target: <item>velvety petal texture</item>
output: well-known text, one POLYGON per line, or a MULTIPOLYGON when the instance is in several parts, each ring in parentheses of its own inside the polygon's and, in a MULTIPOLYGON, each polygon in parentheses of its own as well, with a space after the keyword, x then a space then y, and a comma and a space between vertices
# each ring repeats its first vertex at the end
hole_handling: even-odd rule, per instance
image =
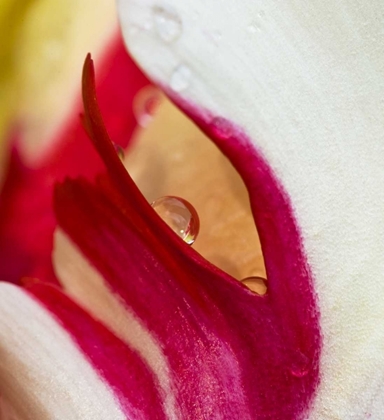
MULTIPOLYGON (((107 166, 107 174, 99 177, 95 185, 84 179, 64 181, 55 191, 55 213, 60 227, 100 274, 111 294, 118 297, 126 312, 134 314, 154 343, 161 349, 167 365, 169 378, 159 378, 160 388, 174 394, 175 403, 172 416, 176 418, 258 418, 293 419, 304 418, 308 411, 318 382, 321 343, 317 311, 310 273, 302 252, 300 235, 297 230, 288 199, 263 159, 248 146, 245 137, 235 149, 227 149, 217 142, 237 166, 246 159, 258 165, 257 176, 240 171, 249 190, 269 269, 269 290, 266 296, 260 297, 224 273, 212 266, 174 234, 155 213, 143 197, 121 163, 106 131, 96 102, 92 63, 89 57, 84 67, 83 92, 85 107, 85 124, 95 146, 107 166)), ((138 345, 141 355, 145 350, 138 345)))
POLYGON ((55 287, 43 283, 33 282, 27 286, 28 292, 42 303, 56 318, 68 333, 94 367, 96 372, 104 379, 113 392, 127 419, 165 419, 161 400, 156 382, 148 368, 136 353, 129 348, 102 325, 92 318, 55 287))

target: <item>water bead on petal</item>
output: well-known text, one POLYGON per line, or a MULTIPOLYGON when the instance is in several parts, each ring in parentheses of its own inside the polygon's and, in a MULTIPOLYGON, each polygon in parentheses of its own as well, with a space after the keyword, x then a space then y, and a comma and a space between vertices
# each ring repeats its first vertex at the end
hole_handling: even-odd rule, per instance
POLYGON ((139 91, 136 95, 133 102, 133 111, 136 120, 139 125, 144 128, 151 122, 157 109, 161 99, 161 91, 157 88, 153 86, 146 86, 139 91))
POLYGON ((306 376, 309 372, 310 368, 310 362, 307 356, 304 354, 299 350, 298 350, 291 356, 292 360, 290 369, 290 373, 295 377, 298 378, 302 378, 306 376))
POLYGON ((174 10, 167 8, 156 6, 153 10, 153 15, 155 26, 156 31, 163 42, 170 43, 176 41, 182 33, 182 23, 180 18, 174 10))
POLYGON ((151 205, 158 215, 167 223, 170 228, 188 244, 191 245, 195 241, 199 231, 200 224, 198 214, 192 205, 187 201, 181 198, 173 196, 165 196, 155 200, 151 205))
POLYGON ((172 73, 169 83, 171 88, 174 92, 181 92, 187 89, 190 85, 192 77, 192 73, 190 69, 187 65, 183 64, 181 64, 176 67, 172 73))
POLYGON ((124 161, 125 157, 124 149, 119 145, 118 144, 114 144, 115 149, 117 154, 121 161, 124 161))
POLYGON ((252 276, 244 278, 240 281, 245 285, 252 291, 257 294, 261 295, 265 295, 267 291, 266 279, 262 277, 256 276, 252 276))

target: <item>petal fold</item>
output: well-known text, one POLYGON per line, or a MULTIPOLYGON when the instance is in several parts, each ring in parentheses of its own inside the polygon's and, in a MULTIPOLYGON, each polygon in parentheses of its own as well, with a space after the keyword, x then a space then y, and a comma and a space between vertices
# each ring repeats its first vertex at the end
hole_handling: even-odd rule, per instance
POLYGON ((258 164, 258 174, 241 172, 252 197, 258 195, 259 204, 252 203, 264 248, 270 287, 266 297, 259 297, 230 277, 211 265, 179 239, 156 214, 142 196, 118 158, 101 118, 95 95, 92 62, 88 56, 84 67, 83 90, 86 123, 93 142, 108 170, 107 175, 100 176, 95 186, 85 180, 65 180, 55 191, 55 212, 59 225, 101 275, 113 294, 118 295, 128 311, 133 312, 162 348, 171 370, 171 378, 178 408, 182 418, 200 418, 214 415, 223 419, 250 418, 298 419, 304 417, 308 411, 318 384, 320 348, 321 344, 316 303, 312 288, 312 279, 302 251, 301 239, 286 195, 262 157, 248 147, 244 138, 233 151, 218 143, 237 167, 243 158, 258 164))

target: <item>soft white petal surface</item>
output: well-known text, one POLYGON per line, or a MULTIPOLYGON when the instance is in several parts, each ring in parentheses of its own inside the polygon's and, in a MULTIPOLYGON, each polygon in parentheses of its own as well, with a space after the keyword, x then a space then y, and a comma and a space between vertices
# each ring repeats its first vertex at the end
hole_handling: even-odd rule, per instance
POLYGON ((12 406, 18 419, 29 420, 125 420, 126 418, 112 392, 88 362, 67 333, 52 317, 48 312, 19 287, 6 283, 0 283, 0 393, 6 402, 12 406))
POLYGON ((321 382, 312 412, 311 419, 380 419, 384 410, 384 243, 384 164, 384 126, 383 109, 384 87, 384 32, 381 25, 384 20, 384 3, 380 0, 344 0, 337 2, 326 0, 276 0, 272 1, 200 0, 119 0, 119 6, 125 39, 131 52, 151 77, 194 104, 237 123, 254 140, 282 182, 290 197, 301 229, 319 300, 324 347, 321 362, 321 382))

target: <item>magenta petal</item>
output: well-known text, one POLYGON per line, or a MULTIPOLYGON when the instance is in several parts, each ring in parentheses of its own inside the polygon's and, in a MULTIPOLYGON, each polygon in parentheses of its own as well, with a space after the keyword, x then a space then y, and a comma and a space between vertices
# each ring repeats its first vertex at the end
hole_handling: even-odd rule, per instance
POLYGON ((157 381, 147 366, 138 355, 104 326, 93 318, 58 289, 56 287, 37 282, 32 282, 27 287, 28 292, 44 305, 64 327, 99 373, 111 387, 128 418, 141 419, 165 419, 162 403, 157 381))
POLYGON ((93 142, 107 166, 109 179, 94 186, 83 180, 66 181, 56 189, 55 210, 59 224, 103 277, 108 285, 137 316, 160 344, 169 363, 177 401, 182 418, 263 419, 299 419, 304 417, 310 408, 319 380, 319 363, 321 340, 317 307, 310 273, 303 252, 300 235, 288 200, 281 186, 264 160, 238 130, 231 143, 224 142, 216 132, 214 139, 239 170, 248 187, 263 246, 269 281, 268 294, 264 297, 257 296, 233 279, 211 265, 179 239, 157 216, 142 196, 117 157, 101 119, 94 92, 92 63, 88 57, 85 67, 83 85, 86 118, 93 142))

